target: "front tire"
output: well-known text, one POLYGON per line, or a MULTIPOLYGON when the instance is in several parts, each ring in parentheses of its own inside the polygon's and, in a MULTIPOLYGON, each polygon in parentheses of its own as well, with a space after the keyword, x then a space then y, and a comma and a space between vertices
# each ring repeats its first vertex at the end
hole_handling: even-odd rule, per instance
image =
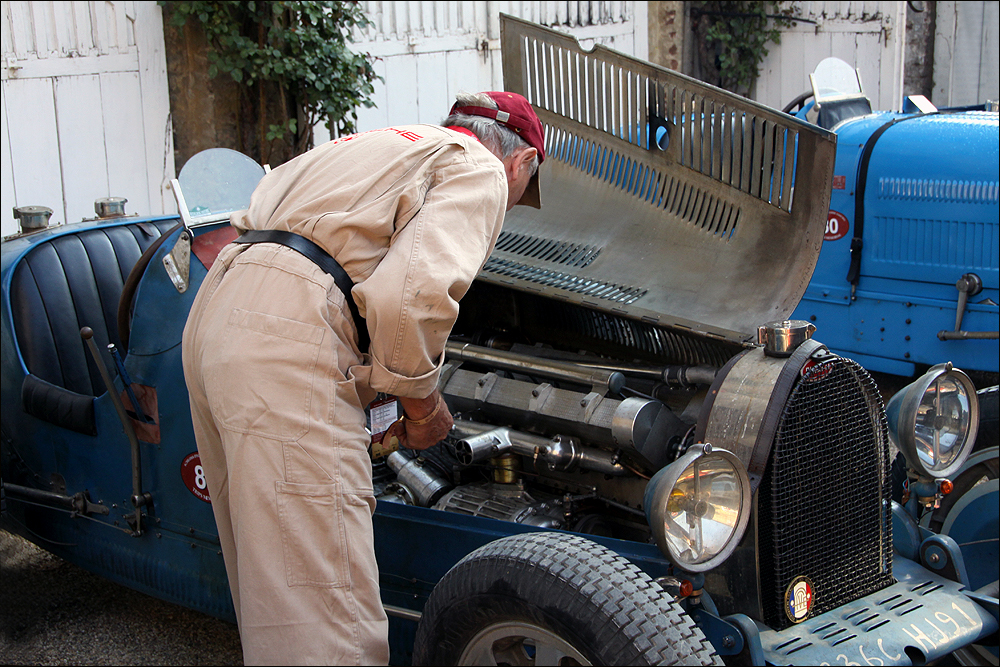
POLYGON ((479 548, 454 566, 436 586, 424 610, 415 641, 413 665, 494 665, 589 664, 626 665, 723 664, 707 639, 686 613, 648 576, 629 561, 606 548, 580 536, 560 533, 530 533, 503 538, 479 548))

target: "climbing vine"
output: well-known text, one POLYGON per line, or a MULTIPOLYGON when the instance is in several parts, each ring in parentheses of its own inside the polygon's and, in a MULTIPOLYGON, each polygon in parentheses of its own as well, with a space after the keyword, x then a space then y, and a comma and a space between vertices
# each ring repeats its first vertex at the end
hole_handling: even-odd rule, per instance
POLYGON ((749 93, 759 73, 759 67, 768 53, 768 45, 780 43, 780 28, 792 25, 795 17, 790 2, 771 1, 761 2, 740 0, 736 1, 701 1, 691 3, 690 13, 702 79, 717 86, 745 96, 749 93))
POLYGON ((371 96, 376 75, 369 56, 352 52, 349 47, 351 31, 370 24, 358 3, 334 1, 175 1, 163 2, 170 25, 180 27, 189 21, 196 21, 204 31, 211 48, 208 53, 208 76, 228 75, 237 84, 244 102, 240 114, 253 116, 261 161, 267 162, 274 142, 282 141, 290 146, 292 155, 303 153, 313 146, 313 126, 323 120, 332 133, 354 132, 358 106, 372 107, 371 96))

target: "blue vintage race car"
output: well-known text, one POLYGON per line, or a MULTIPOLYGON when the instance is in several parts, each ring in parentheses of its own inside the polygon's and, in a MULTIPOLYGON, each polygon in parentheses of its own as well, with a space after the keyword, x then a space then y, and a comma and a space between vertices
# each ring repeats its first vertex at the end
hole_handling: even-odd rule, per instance
MULTIPOLYGON (((854 68, 832 57, 822 62, 812 76, 811 98, 797 114, 839 135, 829 217, 822 251, 811 283, 793 316, 816 323, 831 348, 866 365, 868 369, 910 377, 945 358, 966 369, 991 374, 993 385, 1000 369, 1000 259, 1000 130, 996 101, 975 107, 938 109, 920 95, 906 98, 901 112, 873 111, 854 68)), ((804 95, 787 109, 808 99, 804 95)))
MULTIPOLYGON (((546 127, 545 208, 510 212, 495 250, 463 303, 438 384, 457 420, 452 436, 418 456, 372 438, 376 548, 395 664, 921 664, 955 653, 961 661, 988 660, 997 638, 997 489, 995 413, 992 448, 976 444, 980 415, 976 390, 963 372, 943 363, 896 396, 886 410, 874 381, 858 363, 828 352, 808 322, 785 319, 800 299, 817 260, 828 209, 836 137, 821 128, 603 48, 583 52, 574 40, 532 24, 504 18, 503 43, 507 87, 529 97, 546 127), (907 459, 898 502, 892 500, 890 436, 907 459), (620 127, 661 127, 659 139, 625 135, 620 127)), ((47 229, 39 210, 19 210, 23 231, 3 242, 0 258, 2 448, 3 526, 74 563, 143 592, 223 618, 235 618, 211 508, 193 436, 180 358, 181 332, 194 295, 219 249, 235 237, 227 213, 244 205, 263 169, 231 151, 216 150, 192 158, 174 185, 181 216, 126 216, 118 201, 100 200, 97 218, 47 229)))

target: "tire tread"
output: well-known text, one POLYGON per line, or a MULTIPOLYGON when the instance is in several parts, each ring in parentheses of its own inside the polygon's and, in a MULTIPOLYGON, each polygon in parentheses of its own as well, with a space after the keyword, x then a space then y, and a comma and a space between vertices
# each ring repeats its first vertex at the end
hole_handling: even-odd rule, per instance
POLYGON ((577 535, 539 532, 512 536, 494 541, 467 555, 449 571, 434 590, 425 608, 414 649, 414 664, 446 664, 445 658, 457 659, 463 647, 461 632, 455 630, 454 623, 442 622, 441 616, 451 610, 453 616, 479 611, 479 621, 490 622, 480 610, 465 610, 456 614, 452 608, 485 593, 493 582, 512 580, 511 584, 526 597, 560 606, 562 614, 571 619, 601 619, 591 627, 595 646, 601 647, 601 654, 594 659, 611 664, 668 665, 673 664, 722 664, 712 645, 690 618, 648 575, 626 559, 603 546, 577 535))

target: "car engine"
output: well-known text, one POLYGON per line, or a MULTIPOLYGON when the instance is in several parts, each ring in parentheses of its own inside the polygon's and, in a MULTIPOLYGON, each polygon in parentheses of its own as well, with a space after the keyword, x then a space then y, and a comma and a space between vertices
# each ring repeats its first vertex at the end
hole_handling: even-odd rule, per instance
POLYGON ((747 465, 756 496, 750 529, 728 559, 706 573, 706 586, 725 613, 751 613, 778 628, 787 625, 782 602, 788 579, 807 571, 829 609, 892 584, 888 470, 889 452, 884 409, 874 382, 858 364, 831 354, 812 339, 793 350, 770 351, 770 343, 736 347, 714 341, 691 341, 658 328, 570 306, 539 308, 537 297, 480 283, 467 295, 438 385, 456 419, 450 438, 423 452, 395 451, 375 464, 378 499, 533 526, 643 542, 654 541, 643 499, 650 478, 701 441, 734 453, 747 465), (629 359, 621 357, 622 339, 673 344, 653 352, 636 343, 629 359), (759 571, 759 581, 745 581, 740 572, 759 571), (688 363, 654 364, 664 358, 688 363), (517 321, 534 323, 516 330, 517 321))

